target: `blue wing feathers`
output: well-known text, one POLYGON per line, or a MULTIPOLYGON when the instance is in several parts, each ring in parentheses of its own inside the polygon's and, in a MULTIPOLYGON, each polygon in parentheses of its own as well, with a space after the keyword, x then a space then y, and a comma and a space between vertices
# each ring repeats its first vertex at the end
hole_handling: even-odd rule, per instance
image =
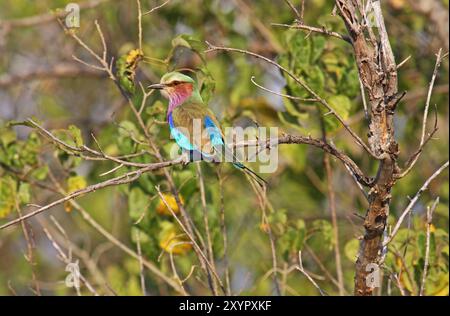
POLYGON ((190 140, 180 131, 175 127, 173 120, 172 113, 170 113, 168 117, 169 125, 171 134, 173 138, 174 138, 176 142, 182 149, 190 151, 197 150, 197 148, 195 145, 191 144, 190 140))
POLYGON ((211 143, 214 147, 219 145, 223 146, 224 142, 222 137, 221 130, 216 125, 212 119, 208 116, 205 116, 204 123, 207 130, 209 134, 211 143))

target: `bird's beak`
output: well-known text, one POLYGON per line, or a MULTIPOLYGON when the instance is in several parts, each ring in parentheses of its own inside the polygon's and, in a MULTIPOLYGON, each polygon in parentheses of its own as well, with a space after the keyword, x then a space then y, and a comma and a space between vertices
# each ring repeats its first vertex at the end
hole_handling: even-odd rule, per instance
POLYGON ((164 84, 156 83, 158 84, 153 84, 148 86, 147 88, 152 89, 156 89, 160 90, 165 88, 166 85, 164 84))

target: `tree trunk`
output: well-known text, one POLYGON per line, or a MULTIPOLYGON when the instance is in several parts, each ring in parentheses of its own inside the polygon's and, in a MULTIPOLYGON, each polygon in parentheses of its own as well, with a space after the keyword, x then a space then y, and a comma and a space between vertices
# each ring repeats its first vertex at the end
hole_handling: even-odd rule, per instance
POLYGON ((365 233, 361 241, 360 247, 356 264, 355 283, 354 295, 372 295, 374 287, 368 279, 373 269, 378 269, 382 256, 382 237, 385 230, 391 196, 390 192, 394 184, 398 170, 397 162, 398 146, 394 138, 394 131, 393 118, 395 107, 403 95, 398 93, 397 78, 397 68, 385 27, 379 1, 374 1, 364 8, 360 0, 337 0, 336 4, 339 14, 343 19, 350 36, 354 51, 361 81, 367 94, 370 114, 368 140, 372 153, 379 161, 378 173, 372 183, 369 195, 369 207, 366 214, 364 223, 365 233))

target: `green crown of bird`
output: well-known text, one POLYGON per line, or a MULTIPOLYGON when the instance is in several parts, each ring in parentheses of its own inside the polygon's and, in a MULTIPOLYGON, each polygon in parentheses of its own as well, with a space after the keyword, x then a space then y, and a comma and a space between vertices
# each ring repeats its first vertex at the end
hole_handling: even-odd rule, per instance
POLYGON ((230 148, 225 143, 225 138, 219 123, 214 113, 210 110, 201 97, 198 86, 195 80, 188 76, 179 72, 169 72, 161 77, 160 83, 150 85, 148 88, 160 90, 162 95, 169 100, 167 115, 167 121, 169 125, 171 135, 182 150, 189 155, 190 159, 218 162, 222 161, 222 157, 225 156, 225 161, 232 162, 233 166, 241 170, 258 182, 261 186, 265 186, 267 182, 237 159, 230 148))

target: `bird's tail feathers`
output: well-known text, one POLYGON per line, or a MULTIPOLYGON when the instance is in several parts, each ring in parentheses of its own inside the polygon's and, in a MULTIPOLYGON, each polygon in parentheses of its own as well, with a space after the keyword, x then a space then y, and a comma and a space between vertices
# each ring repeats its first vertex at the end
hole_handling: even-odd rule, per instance
POLYGON ((239 162, 236 163, 232 163, 234 164, 232 165, 241 170, 247 174, 258 183, 261 187, 264 187, 268 184, 266 180, 264 179, 251 169, 239 162))
POLYGON ((242 163, 239 160, 229 147, 221 145, 222 146, 217 146, 216 150, 221 152, 223 149, 223 153, 225 157, 225 161, 230 162, 232 162, 233 166, 243 171, 244 172, 257 182, 261 187, 265 187, 268 184, 266 180, 265 180, 255 172, 251 169, 246 166, 242 163))

